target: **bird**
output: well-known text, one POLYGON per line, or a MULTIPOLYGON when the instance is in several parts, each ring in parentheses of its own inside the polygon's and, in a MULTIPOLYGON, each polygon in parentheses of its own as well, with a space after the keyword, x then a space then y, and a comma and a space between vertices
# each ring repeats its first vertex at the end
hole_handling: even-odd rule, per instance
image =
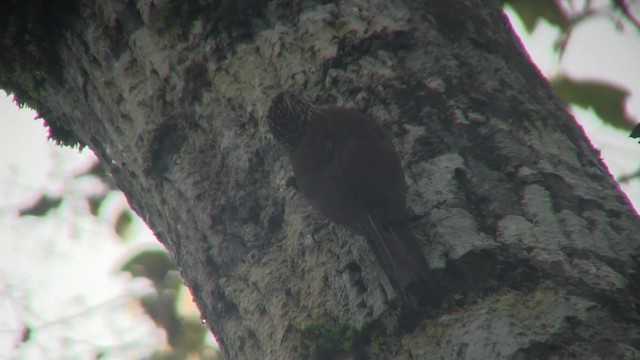
POLYGON ((411 284, 418 283, 427 276, 428 267, 418 241, 411 231, 407 218, 406 195, 407 187, 400 157, 394 146, 390 137, 372 117, 353 108, 335 107, 319 107, 290 91, 282 91, 273 98, 267 114, 268 127, 274 138, 288 150, 296 185, 310 204, 326 218, 356 234, 365 237, 392 284, 402 293, 411 284))

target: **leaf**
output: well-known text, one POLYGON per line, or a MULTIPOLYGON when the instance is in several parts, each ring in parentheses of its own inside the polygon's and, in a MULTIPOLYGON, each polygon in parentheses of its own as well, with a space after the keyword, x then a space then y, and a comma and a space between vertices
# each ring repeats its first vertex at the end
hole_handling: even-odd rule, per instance
POLYGON ((106 198, 106 194, 98 196, 89 196, 87 199, 89 206, 90 213, 94 216, 97 216, 100 208, 106 198))
POLYGON ((629 137, 634 138, 634 139, 640 137, 640 124, 637 124, 633 129, 630 134, 629 137))
POLYGON ((138 253, 126 262, 119 270, 122 272, 128 272, 134 277, 144 277, 152 281, 157 289, 167 288, 164 286, 166 275, 171 271, 176 270, 176 267, 169 257, 166 251, 158 249, 154 249, 152 250, 146 250, 138 253))
POLYGON ((543 19, 565 31, 570 25, 570 21, 562 9, 555 0, 538 0, 534 1, 530 0, 503 0, 503 3, 511 5, 511 6, 521 19, 528 33, 530 33, 534 30, 538 22, 543 19))
POLYGON ((561 75, 550 79, 551 84, 556 93, 565 104, 573 104, 587 109, 592 108, 597 115, 606 123, 615 128, 626 130, 630 130, 636 123, 626 114, 625 107, 625 102, 629 95, 628 91, 621 87, 605 81, 585 80, 575 80, 563 75, 561 75))
POLYGON ((77 175, 77 177, 88 175, 94 175, 101 179, 103 183, 107 185, 111 190, 118 190, 112 177, 108 171, 105 165, 98 161, 97 161, 85 172, 77 175))
POLYGON ((24 324, 21 332, 20 341, 18 342, 22 343, 26 343, 30 341, 32 339, 33 331, 32 327, 28 325, 24 324))
POLYGON ((134 220, 133 216, 129 210, 125 210, 120 213, 117 219, 115 225, 115 230, 118 236, 123 239, 126 239, 130 233, 132 228, 133 220, 134 220))
POLYGON ((60 206, 62 202, 62 197, 51 197, 47 195, 42 195, 34 204, 30 206, 19 211, 19 216, 28 216, 28 215, 41 217, 46 215, 52 210, 60 206))
POLYGON ((180 318, 180 331, 171 333, 167 332, 167 336, 172 336, 167 340, 175 350, 181 353, 192 353, 201 351, 204 345, 205 336, 208 332, 207 328, 202 325, 200 321, 184 318, 180 318))

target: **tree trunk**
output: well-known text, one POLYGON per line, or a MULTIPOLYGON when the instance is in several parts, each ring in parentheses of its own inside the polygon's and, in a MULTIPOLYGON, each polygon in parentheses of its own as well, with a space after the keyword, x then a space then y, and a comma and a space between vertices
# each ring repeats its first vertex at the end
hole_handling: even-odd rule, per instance
MULTIPOLYGON (((37 108, 52 128, 52 137, 67 143, 79 142, 88 145, 106 165, 131 204, 173 256, 205 319, 228 359, 352 358, 357 359, 640 358, 638 265, 640 221, 584 135, 527 56, 497 3, 487 0, 229 1, 107 1, 67 8, 55 7, 35 16, 35 29, 20 43, 10 44, 10 32, 4 35, 1 86, 14 91, 21 100, 37 108), (395 305, 398 296, 364 239, 330 223, 313 210, 295 188, 287 185, 291 170, 286 151, 272 139, 264 119, 273 96, 287 88, 320 105, 356 107, 374 117, 392 136, 406 172, 411 226, 431 267, 432 289, 441 301, 427 304, 409 316, 395 305), (19 57, 34 50, 39 57, 19 57)), ((14 7, 7 18, 26 16, 14 7)))

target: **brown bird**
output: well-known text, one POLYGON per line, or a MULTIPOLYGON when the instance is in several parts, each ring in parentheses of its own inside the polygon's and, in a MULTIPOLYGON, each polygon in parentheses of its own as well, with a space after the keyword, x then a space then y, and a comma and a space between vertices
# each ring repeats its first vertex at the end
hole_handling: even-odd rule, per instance
POLYGON ((411 283, 424 279, 428 268, 417 241, 410 231, 406 218, 406 183, 400 159, 390 138, 374 119, 354 109, 340 108, 319 108, 291 92, 282 92, 273 99, 267 117, 270 130, 275 138, 288 149, 297 186, 313 207, 333 222, 367 238, 376 256, 394 285, 404 294, 404 289, 411 283))
POLYGON ((377 258, 394 284, 402 289, 426 276, 427 265, 419 246, 406 221, 406 185, 400 159, 388 135, 373 118, 354 109, 338 108, 319 108, 290 92, 282 92, 273 99, 267 117, 272 135, 289 150, 297 186, 312 205, 331 221, 367 238, 377 258))

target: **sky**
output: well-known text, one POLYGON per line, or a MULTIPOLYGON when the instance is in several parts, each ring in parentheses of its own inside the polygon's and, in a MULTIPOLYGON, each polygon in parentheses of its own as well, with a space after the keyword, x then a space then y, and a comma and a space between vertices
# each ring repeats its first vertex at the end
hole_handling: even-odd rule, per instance
MULTIPOLYGON (((148 284, 130 281, 116 270, 128 256, 143 247, 158 246, 149 230, 139 224, 127 242, 119 240, 113 231, 114 216, 127 204, 122 194, 111 194, 105 210, 96 218, 87 214, 86 194, 104 191, 95 179, 75 177, 95 161, 91 152, 58 147, 47 141, 45 130, 33 111, 18 108, 4 92, 0 93, 0 359, 92 358, 96 348, 117 349, 113 354, 129 358, 139 358, 149 349, 162 341, 162 335, 133 303, 132 295, 149 291, 148 284), (34 201, 42 192, 52 194, 68 193, 62 206, 51 215, 43 218, 19 217, 18 210, 34 201), (26 324, 36 329, 28 346, 18 346, 21 332, 26 324)), ((627 88, 632 94, 627 104, 627 111, 640 122, 640 35, 631 29, 621 33, 616 31, 606 17, 589 21, 576 29, 562 59, 550 51, 549 44, 555 40, 557 33, 551 26, 541 23, 531 36, 526 35, 517 17, 510 16, 532 58, 545 75, 550 76, 562 71, 577 78, 604 79, 627 88)), ((574 114, 614 176, 631 173, 637 169, 640 156, 640 145, 624 132, 614 130, 603 124, 590 110, 573 109, 574 114)), ((636 204, 640 204, 640 185, 636 182, 621 187, 636 204)))

